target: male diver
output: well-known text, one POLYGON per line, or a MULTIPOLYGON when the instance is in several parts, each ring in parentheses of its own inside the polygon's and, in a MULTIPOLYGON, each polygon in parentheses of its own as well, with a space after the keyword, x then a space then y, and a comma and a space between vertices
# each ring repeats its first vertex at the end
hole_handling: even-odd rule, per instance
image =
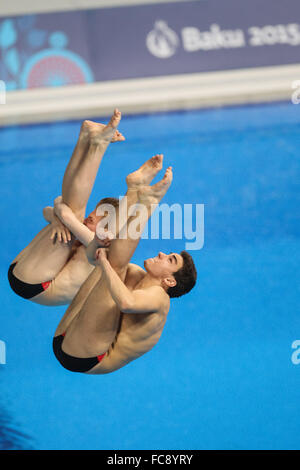
MULTIPOLYGON (((103 216, 97 216, 96 209, 85 219, 86 206, 93 187, 100 163, 110 142, 116 142, 125 140, 124 136, 117 130, 122 114, 116 109, 107 126, 90 121, 83 121, 78 140, 64 175, 62 187, 62 200, 73 212, 76 218, 76 223, 72 227, 72 238, 69 230, 57 218, 52 207, 46 207, 43 212, 45 218, 50 224, 42 229, 26 248, 21 251, 13 261, 8 272, 8 277, 11 287, 15 293, 24 298, 43 305, 54 306, 70 303, 82 285, 94 268, 86 259, 85 248, 94 237, 96 226, 103 216)), ((112 198, 104 198, 98 205, 106 202, 118 206, 118 199, 112 198)), ((110 240, 103 240, 102 246, 109 246, 110 240)))
MULTIPOLYGON (((149 351, 159 340, 166 321, 170 306, 170 298, 178 297, 190 291, 195 284, 197 275, 192 257, 186 252, 165 254, 160 252, 156 257, 145 260, 144 264, 145 270, 138 266, 129 263, 141 237, 131 236, 128 231, 127 236, 113 239, 108 250, 99 247, 99 240, 96 235, 87 248, 87 256, 90 262, 96 266, 77 294, 57 327, 53 340, 53 351, 60 364, 70 371, 91 374, 100 374, 109 373, 120 368, 149 351)), ((151 214, 171 185, 173 175, 171 166, 167 169, 162 180, 151 187, 149 184, 162 167, 163 155, 157 155, 149 160, 138 170, 127 177, 127 189, 126 198, 127 214, 126 227, 138 218, 140 236, 151 214), (138 203, 147 209, 141 219, 141 211, 137 216, 129 209, 138 203)), ((58 204, 57 211, 63 222, 71 227, 72 213, 64 204, 58 204)), ((121 200, 117 211, 122 211, 123 200, 121 200)))

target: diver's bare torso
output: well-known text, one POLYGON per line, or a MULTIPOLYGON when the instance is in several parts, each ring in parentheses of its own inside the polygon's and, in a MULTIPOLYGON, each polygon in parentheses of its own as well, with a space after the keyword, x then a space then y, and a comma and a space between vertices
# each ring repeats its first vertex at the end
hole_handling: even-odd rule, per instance
MULTIPOLYGON (((143 355, 153 348, 159 340, 166 322, 170 304, 169 298, 166 294, 166 301, 159 312, 155 313, 140 314, 133 314, 121 313, 119 329, 118 333, 114 342, 109 349, 106 355, 102 361, 87 373, 90 374, 102 374, 112 372, 122 367, 143 355)), ((146 272, 136 265, 130 265, 130 269, 125 281, 126 286, 131 290, 138 289, 142 277, 146 276, 146 272)))
POLYGON ((153 348, 158 342, 163 330, 167 317, 167 313, 162 313, 132 314, 121 313, 120 330, 117 335, 114 343, 112 344, 103 360, 88 372, 88 374, 103 374, 115 371, 143 355, 153 348))
MULTIPOLYGON (((121 313, 120 321, 118 331, 115 340, 111 345, 102 361, 86 373, 91 374, 103 374, 115 371, 149 351, 158 342, 165 324, 170 305, 169 298, 166 293, 166 301, 160 311, 156 313, 138 314, 131 314, 121 313)), ((80 357, 96 356, 99 338, 101 334, 98 327, 99 315, 99 311, 90 311, 86 312, 82 306, 85 300, 81 300, 79 295, 79 299, 75 298, 72 304, 72 308, 67 310, 55 333, 56 336, 66 332, 63 348, 69 354, 80 357), (72 339, 68 343, 68 330, 72 339), (80 350, 80 344, 84 346, 80 350), (75 345, 75 349, 71 350, 75 345)), ((127 288, 131 290, 137 289, 146 272, 140 267, 130 263, 126 276, 125 283, 127 288)), ((96 273, 92 274, 83 287, 87 292, 81 292, 84 297, 88 296, 98 279, 96 273)))

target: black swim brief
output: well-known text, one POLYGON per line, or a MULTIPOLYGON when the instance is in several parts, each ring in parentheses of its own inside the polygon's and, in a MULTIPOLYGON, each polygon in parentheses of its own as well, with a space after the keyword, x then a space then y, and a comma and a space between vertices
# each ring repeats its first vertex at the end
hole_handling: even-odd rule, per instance
POLYGON ((66 353, 62 349, 62 344, 64 339, 65 333, 62 334, 53 338, 53 351, 56 357, 62 366, 68 370, 74 372, 87 372, 100 362, 107 353, 102 354, 98 356, 86 358, 80 358, 72 356, 66 353))
POLYGON ((43 292, 48 288, 51 283, 51 281, 35 284, 31 284, 24 282, 20 280, 13 274, 13 270, 17 263, 14 263, 10 265, 8 272, 8 279, 11 287, 14 292, 18 295, 26 299, 30 299, 43 292))

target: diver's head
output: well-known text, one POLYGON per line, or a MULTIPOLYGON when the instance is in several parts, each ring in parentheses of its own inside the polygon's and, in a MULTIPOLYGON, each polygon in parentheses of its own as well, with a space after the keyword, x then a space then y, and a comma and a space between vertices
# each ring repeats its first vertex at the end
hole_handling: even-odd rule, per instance
POLYGON ((197 278, 197 274, 194 262, 190 254, 183 250, 180 254, 174 253, 167 254, 160 252, 156 257, 148 259, 144 261, 144 266, 148 274, 152 277, 160 281, 161 285, 166 291, 171 298, 181 296, 189 292, 194 287, 197 278))
POLYGON ((105 214, 101 215, 97 215, 97 210, 100 205, 104 204, 108 204, 112 205, 115 209, 119 206, 119 199, 112 197, 108 197, 100 200, 93 211, 85 218, 84 223, 91 231, 96 232, 96 227, 99 222, 107 215, 105 214))

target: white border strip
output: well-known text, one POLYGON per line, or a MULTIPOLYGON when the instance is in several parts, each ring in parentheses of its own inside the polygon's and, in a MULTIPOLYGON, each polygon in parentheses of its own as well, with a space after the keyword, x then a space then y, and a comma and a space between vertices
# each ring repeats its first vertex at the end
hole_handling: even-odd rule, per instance
POLYGON ((76 10, 105 8, 123 7, 139 5, 180 2, 187 1, 208 1, 206 0, 51 0, 51 2, 41 2, 41 0, 15 0, 12 2, 3 2, 0 6, 0 16, 16 16, 26 14, 48 13, 53 12, 76 10))
POLYGON ((291 99, 293 82, 300 79, 300 63, 295 65, 247 69, 197 74, 190 74, 104 82, 85 85, 67 86, 55 88, 45 88, 7 92, 6 104, 0 106, 0 125, 46 122, 61 120, 90 118, 100 116, 109 116, 115 107, 120 108, 124 114, 129 114, 213 107, 235 104, 257 103, 291 99))

